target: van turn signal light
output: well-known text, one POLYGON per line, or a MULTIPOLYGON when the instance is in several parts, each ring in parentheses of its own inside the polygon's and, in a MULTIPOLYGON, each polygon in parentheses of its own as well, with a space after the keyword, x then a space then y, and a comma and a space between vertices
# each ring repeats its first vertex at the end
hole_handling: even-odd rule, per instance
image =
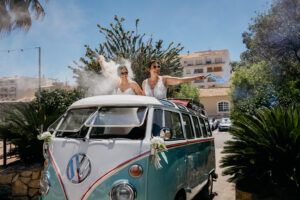
POLYGON ((136 178, 141 176, 143 172, 142 167, 139 165, 132 165, 129 169, 129 173, 131 176, 136 178))

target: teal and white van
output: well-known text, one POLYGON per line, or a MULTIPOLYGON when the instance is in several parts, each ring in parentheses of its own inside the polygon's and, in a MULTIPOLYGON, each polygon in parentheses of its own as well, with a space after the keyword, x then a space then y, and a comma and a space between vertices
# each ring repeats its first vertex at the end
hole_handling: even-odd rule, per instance
POLYGON ((57 200, 61 199, 78 200, 84 199, 93 200, 175 200, 191 199, 202 189, 204 198, 209 199, 212 192, 212 181, 217 176, 215 172, 215 153, 214 138, 210 130, 207 117, 195 107, 191 109, 179 103, 187 101, 169 100, 159 100, 153 97, 126 95, 107 95, 86 98, 73 103, 65 114, 48 128, 52 131, 51 140, 44 144, 45 168, 40 182, 42 195, 40 199, 51 200, 57 200), (158 142, 161 148, 153 147, 158 142))

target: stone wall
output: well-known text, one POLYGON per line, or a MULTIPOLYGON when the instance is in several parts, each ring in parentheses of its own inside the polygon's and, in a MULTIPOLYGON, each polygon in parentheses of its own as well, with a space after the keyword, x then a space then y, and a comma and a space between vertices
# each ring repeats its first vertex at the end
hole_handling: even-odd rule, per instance
POLYGON ((38 199, 40 195, 39 188, 40 187, 39 182, 42 172, 43 174, 43 169, 41 165, 33 165, 35 166, 27 167, 9 168, 0 171, 0 195, 1 199, 5 199, 10 200, 10 199, 21 200, 36 200, 38 199))

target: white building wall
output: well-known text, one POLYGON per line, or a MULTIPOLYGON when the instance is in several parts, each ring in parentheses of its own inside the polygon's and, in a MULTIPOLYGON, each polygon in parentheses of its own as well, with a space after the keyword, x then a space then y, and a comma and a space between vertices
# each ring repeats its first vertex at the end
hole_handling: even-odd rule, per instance
POLYGON ((188 77, 200 75, 205 75, 209 73, 218 78, 220 78, 225 82, 219 83, 221 82, 210 82, 207 78, 203 82, 197 81, 192 83, 200 88, 221 87, 229 87, 229 82, 231 75, 230 57, 228 50, 218 50, 214 51, 205 51, 188 54, 181 55, 181 65, 183 68, 183 76, 188 77), (209 69, 213 69, 217 70, 221 67, 223 71, 214 71, 210 72, 209 69))
MULTIPOLYGON (((0 101, 15 101, 23 98, 30 97, 34 97, 36 92, 38 91, 38 77, 16 76, 14 77, 6 77, 0 78, 0 101)), ((58 83, 60 84, 58 85, 62 87, 65 85, 56 79, 49 79, 44 76, 41 79, 41 87, 45 88, 46 87, 50 87, 58 83)))

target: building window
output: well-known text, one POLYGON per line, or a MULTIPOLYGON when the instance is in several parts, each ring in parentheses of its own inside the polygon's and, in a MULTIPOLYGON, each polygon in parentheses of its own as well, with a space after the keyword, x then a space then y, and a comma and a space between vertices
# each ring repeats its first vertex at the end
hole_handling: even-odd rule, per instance
POLYGON ((201 73, 203 73, 203 69, 194 69, 194 74, 201 73))
POLYGON ((186 65, 189 66, 193 66, 193 62, 190 62, 186 65))
POLYGON ((213 72, 213 68, 212 67, 208 67, 207 70, 207 72, 213 72))
POLYGON ((220 101, 222 102, 218 102, 217 107, 218 105, 218 112, 229 112, 229 102, 225 101, 220 101))
POLYGON ((222 67, 220 66, 216 66, 218 67, 214 67, 214 72, 218 72, 222 71, 222 67))
POLYGON ((197 87, 201 88, 205 88, 205 86, 204 85, 200 85, 197 87))
POLYGON ((211 64, 211 62, 212 64, 211 59, 206 59, 206 64, 211 64))
POLYGON ((221 63, 222 63, 222 57, 217 57, 216 59, 215 57, 215 62, 216 64, 221 63))
POLYGON ((186 69, 186 74, 191 74, 191 70, 190 69, 186 69))

